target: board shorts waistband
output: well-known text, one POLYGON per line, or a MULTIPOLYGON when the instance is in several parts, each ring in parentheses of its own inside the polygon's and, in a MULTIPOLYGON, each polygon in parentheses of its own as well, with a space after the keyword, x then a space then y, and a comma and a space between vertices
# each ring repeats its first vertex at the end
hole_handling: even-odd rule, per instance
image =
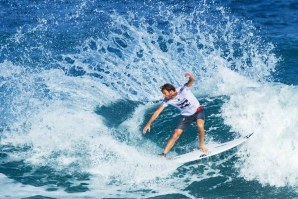
POLYGON ((197 113, 203 110, 203 107, 201 106, 199 106, 196 111, 195 113, 197 113))

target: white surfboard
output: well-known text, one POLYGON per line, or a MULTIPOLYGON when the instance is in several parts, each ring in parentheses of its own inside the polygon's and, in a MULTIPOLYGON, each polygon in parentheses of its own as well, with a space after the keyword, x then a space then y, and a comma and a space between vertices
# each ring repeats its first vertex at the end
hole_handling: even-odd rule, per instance
POLYGON ((193 151, 188 153, 169 158, 170 161, 173 161, 177 163, 183 164, 185 163, 194 161, 199 160, 213 156, 226 151, 235 147, 245 142, 253 133, 244 137, 238 138, 234 140, 219 144, 206 145, 207 149, 208 147, 208 152, 206 153, 201 152, 203 151, 197 150, 193 151))

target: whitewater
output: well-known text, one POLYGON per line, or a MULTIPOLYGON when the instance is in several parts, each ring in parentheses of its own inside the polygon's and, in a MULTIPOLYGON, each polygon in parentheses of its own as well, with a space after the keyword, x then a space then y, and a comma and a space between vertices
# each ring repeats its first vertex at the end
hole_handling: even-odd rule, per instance
MULTIPOLYGON (((235 16, 228 7, 215 3, 182 2, 178 3, 167 1, 163 3, 150 1, 102 2, 82 0, 71 4, 67 1, 23 2, 8 1, 1 4, 1 13, 6 13, 6 21, 2 18, 0 57, 0 198, 25 198, 37 196, 44 198, 180 198, 277 197, 286 196, 290 198, 297 198, 298 172, 298 132, 298 93, 297 84, 288 84, 277 80, 274 75, 284 58, 279 54, 276 44, 266 39, 252 21, 235 16), (147 120, 159 105, 163 96, 158 87, 167 82, 180 86, 188 80, 184 78, 185 71, 194 74, 197 80, 192 90, 204 107, 206 116, 206 143, 220 143, 253 133, 249 141, 236 149, 222 155, 178 167, 155 156, 161 152, 172 132, 180 113, 169 107, 152 126, 150 134, 143 136, 142 130, 147 120), (13 11, 22 16, 20 22, 16 22, 13 11)), ((189 152, 198 146, 196 126, 191 126, 171 151, 173 155, 189 152)))

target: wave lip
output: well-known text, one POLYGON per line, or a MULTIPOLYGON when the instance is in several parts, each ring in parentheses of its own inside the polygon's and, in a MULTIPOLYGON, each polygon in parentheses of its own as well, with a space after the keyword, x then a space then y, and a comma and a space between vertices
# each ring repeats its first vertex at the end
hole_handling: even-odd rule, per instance
POLYGON ((241 161, 237 163, 237 167, 240 171, 241 176, 248 180, 257 180, 263 184, 268 184, 272 186, 297 186, 298 182, 298 165, 293 163, 298 161, 297 157, 298 149, 295 144, 298 142, 298 135, 296 131, 298 124, 297 106, 298 94, 298 88, 280 84, 265 84, 252 90, 247 90, 239 94, 231 95, 229 99, 222 108, 222 114, 226 124, 231 126, 233 130, 239 132, 244 135, 250 132, 254 132, 254 136, 252 136, 251 141, 246 144, 238 153, 241 161))

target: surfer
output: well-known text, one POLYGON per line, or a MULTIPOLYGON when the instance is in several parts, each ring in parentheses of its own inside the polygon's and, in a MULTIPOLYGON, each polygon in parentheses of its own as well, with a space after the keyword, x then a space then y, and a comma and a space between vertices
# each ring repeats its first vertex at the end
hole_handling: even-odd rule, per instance
POLYGON ((162 103, 156 110, 153 114, 144 128, 143 131, 144 134, 150 131, 150 127, 153 122, 165 108, 169 105, 171 105, 178 108, 181 112, 180 118, 177 124, 173 134, 169 140, 161 155, 165 156, 171 149, 179 138, 182 133, 187 129, 192 122, 196 122, 198 128, 199 140, 199 149, 205 153, 209 150, 204 146, 204 122, 205 118, 204 115, 204 111, 202 107, 199 102, 190 90, 190 88, 193 84, 195 80, 194 76, 190 73, 186 73, 185 77, 189 78, 189 81, 183 86, 176 89, 174 86, 168 83, 164 84, 161 88, 161 92, 164 94, 164 99, 162 103))

